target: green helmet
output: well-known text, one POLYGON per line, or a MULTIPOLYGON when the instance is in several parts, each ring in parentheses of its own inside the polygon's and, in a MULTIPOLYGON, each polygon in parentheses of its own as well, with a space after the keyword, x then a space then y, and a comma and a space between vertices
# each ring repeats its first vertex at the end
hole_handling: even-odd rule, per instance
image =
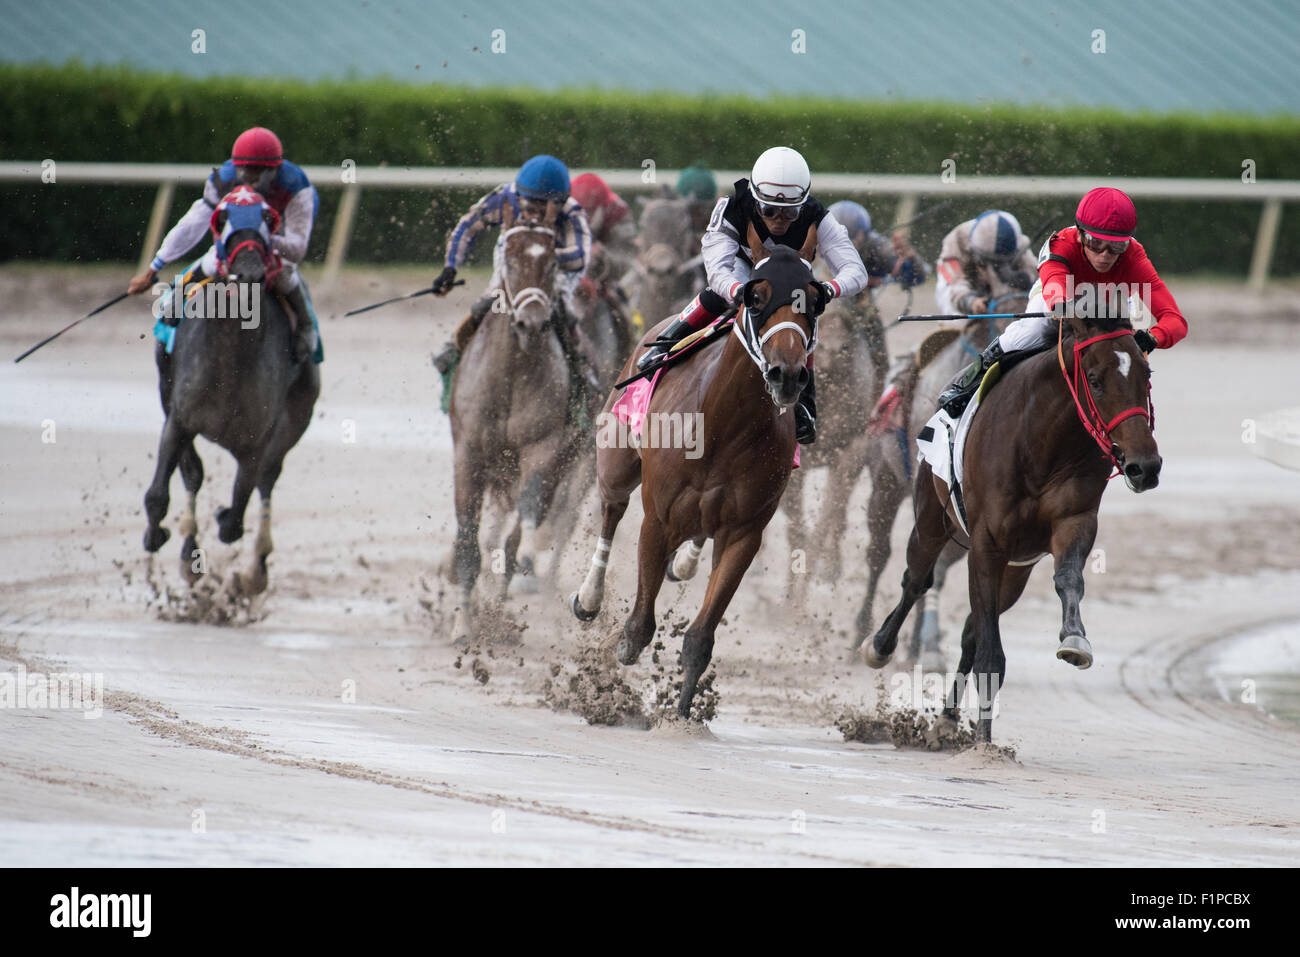
POLYGON ((712 203, 717 197, 717 183, 712 171, 702 166, 691 166, 681 171, 675 188, 678 195, 694 201, 712 203))

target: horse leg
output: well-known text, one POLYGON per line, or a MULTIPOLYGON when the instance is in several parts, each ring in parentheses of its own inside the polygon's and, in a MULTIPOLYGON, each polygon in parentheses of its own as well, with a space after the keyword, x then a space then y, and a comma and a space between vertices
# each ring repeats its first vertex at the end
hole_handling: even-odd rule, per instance
POLYGON ((714 538, 714 563, 703 606, 684 636, 682 649, 683 683, 677 711, 680 717, 689 718, 691 705, 699 680, 710 663, 714 642, 715 631, 744 575, 761 546, 764 523, 755 523, 742 535, 735 537, 720 535, 714 538))
POLYGON ((807 466, 793 472, 788 482, 780 503, 787 520, 787 540, 791 561, 787 571, 787 579, 793 601, 801 605, 805 600, 807 592, 807 530, 804 511, 805 490, 807 466), (802 571, 798 572, 794 570, 797 560, 802 571))
POLYGON ((261 450, 239 458, 230 506, 219 508, 216 513, 220 541, 226 544, 230 544, 240 539, 245 531, 243 521, 247 505, 261 472, 261 450))
POLYGON ((897 513, 906 495, 906 489, 891 469, 883 466, 872 471, 872 488, 868 503, 868 540, 867 553, 868 575, 867 589, 855 621, 855 636, 850 650, 855 653, 872 632, 874 602, 880 579, 891 555, 892 549, 890 538, 897 513))
MULTIPOLYGON (((960 706, 975 659, 978 635, 977 619, 973 611, 967 615, 961 638, 961 654, 953 687, 945 703, 944 715, 955 721, 960 717, 960 706)), ((1007 566, 1003 573, 998 602, 999 614, 1003 613, 1016 603, 1025 589, 1034 566, 1007 566)))
POLYGON ((671 557, 666 575, 667 580, 674 582, 680 582, 690 580, 696 573, 706 536, 699 536, 678 549, 671 557))
POLYGON ((176 417, 168 414, 160 438, 156 470, 144 500, 147 518, 147 526, 143 540, 145 551, 156 552, 169 538, 170 530, 161 525, 169 505, 169 486, 171 477, 186 444, 192 442, 193 436, 184 434, 176 417))
POLYGON ((206 560, 204 554, 197 544, 196 498, 204 478, 204 468, 191 439, 182 449, 179 458, 179 465, 187 495, 186 505, 179 524, 179 529, 184 538, 181 550, 180 569, 183 577, 193 586, 206 571, 206 560))
POLYGON ((454 494, 457 529, 454 547, 454 571, 461 590, 461 598, 454 614, 452 637, 454 643, 464 645, 473 638, 472 596, 481 568, 482 555, 479 545, 479 525, 483 502, 483 489, 480 476, 470 466, 470 456, 457 454, 454 468, 455 480, 454 494))
POLYGON ((1055 560, 1054 584, 1062 603, 1063 617, 1056 657, 1082 670, 1089 668, 1093 661, 1091 646, 1087 639, 1081 618, 1080 605, 1084 592, 1083 567, 1096 538, 1097 522, 1095 512, 1071 517, 1054 523, 1051 542, 1051 550, 1055 560))
POLYGON ((635 663, 643 649, 649 644, 655 632, 654 604, 663 582, 669 556, 668 546, 664 526, 648 509, 642 524, 638 546, 638 588, 633 608, 625 622, 623 636, 615 649, 620 664, 628 665, 635 663))
POLYGON ((609 556, 615 531, 628 506, 628 499, 620 501, 607 501, 602 504, 602 527, 588 573, 581 587, 571 598, 571 610, 580 621, 591 621, 596 617, 602 604, 609 556))
POLYGON ((893 655, 901 628, 914 603, 933 585, 934 567, 940 554, 949 542, 945 521, 944 507, 932 489, 931 471, 926 465, 918 472, 916 500, 916 522, 909 538, 907 553, 907 565, 902 580, 903 594, 870 644, 862 644, 861 652, 864 662, 874 668, 882 668, 893 655))
POLYGON ((941 633, 939 628, 940 598, 949 569, 964 557, 964 549, 955 543, 949 543, 940 554, 935 566, 933 587, 925 594, 922 604, 922 613, 915 621, 910 647, 910 657, 921 662, 923 671, 943 672, 945 663, 940 648, 941 633))

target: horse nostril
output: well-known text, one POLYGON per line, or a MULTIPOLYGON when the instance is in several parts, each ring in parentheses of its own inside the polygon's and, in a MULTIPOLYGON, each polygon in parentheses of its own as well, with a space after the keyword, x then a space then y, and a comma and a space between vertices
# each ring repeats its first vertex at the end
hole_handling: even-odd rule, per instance
POLYGON ((779 367, 773 366, 768 369, 765 374, 765 377, 768 383, 775 385, 782 379, 782 372, 779 367))

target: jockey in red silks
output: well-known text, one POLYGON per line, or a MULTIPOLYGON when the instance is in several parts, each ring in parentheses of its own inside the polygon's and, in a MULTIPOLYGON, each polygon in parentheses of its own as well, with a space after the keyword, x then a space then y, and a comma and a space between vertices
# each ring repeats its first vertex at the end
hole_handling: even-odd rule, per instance
POLYGON ((619 283, 633 267, 637 252, 635 244, 636 226, 631 217, 628 205, 596 174, 586 173, 573 178, 571 185, 571 196, 580 205, 588 220, 592 236, 592 243, 588 267, 578 292, 583 298, 603 297, 617 316, 626 317, 619 283))
MULTIPOLYGON (((710 286, 695 297, 637 363, 642 370, 670 348, 671 344, 720 317, 740 294, 754 267, 747 237, 751 225, 765 248, 774 249, 778 244, 800 251, 810 229, 817 229, 817 251, 822 252, 834 278, 821 284, 825 292, 823 303, 834 297, 858 295, 868 284, 868 273, 847 231, 810 192, 812 178, 806 162, 798 152, 786 147, 773 147, 759 156, 749 177, 735 182, 733 195, 718 200, 701 244, 710 286)), ((809 382, 795 407, 796 439, 803 445, 815 441, 816 409, 812 354, 808 356, 809 382)))
MULTIPOLYGON (((202 195, 168 233, 149 267, 130 281, 128 292, 135 295, 151 288, 159 271, 198 243, 213 224, 213 216, 220 203, 238 186, 252 187, 278 215, 281 228, 270 235, 271 250, 279 257, 283 266, 270 282, 271 290, 284 296, 298 317, 294 343, 294 358, 300 362, 313 355, 320 361, 318 324, 297 265, 305 257, 319 204, 318 195, 301 168, 284 159, 281 141, 271 130, 257 126, 242 132, 233 145, 231 158, 209 176, 202 195)), ((219 273, 218 249, 216 243, 187 274, 186 282, 194 282, 219 273)))
POLYGON ((1011 323, 977 360, 960 373, 938 402, 954 419, 962 413, 986 371, 1001 358, 1014 352, 1035 351, 1049 345, 1055 336, 1058 319, 1072 313, 1106 318, 1116 300, 1120 309, 1135 308, 1138 301, 1156 320, 1149 330, 1139 330, 1133 335, 1144 354, 1171 347, 1187 335, 1188 326, 1175 300, 1155 270, 1142 245, 1133 236, 1138 219, 1130 196, 1113 187, 1098 187, 1086 193, 1076 209, 1075 225, 1051 234, 1039 254, 1038 282, 1031 291, 1027 312, 1051 312, 1053 316, 1023 318, 1011 323))

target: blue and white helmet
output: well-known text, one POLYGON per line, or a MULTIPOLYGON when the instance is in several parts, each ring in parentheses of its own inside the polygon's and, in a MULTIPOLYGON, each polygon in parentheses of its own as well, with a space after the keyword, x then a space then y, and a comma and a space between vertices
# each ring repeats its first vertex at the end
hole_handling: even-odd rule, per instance
POLYGON ((1008 263, 1029 246, 1029 240, 1023 234, 1018 220, 1010 213, 999 210, 989 210, 980 214, 975 220, 970 233, 970 244, 972 252, 977 258, 1008 263))
POLYGON ((833 204, 829 209, 830 214, 846 229, 851 238, 859 232, 869 235, 872 230, 872 221, 869 212, 859 203, 847 200, 843 200, 833 204))
POLYGON ((541 154, 529 159, 521 168, 516 177, 515 186, 517 193, 525 198, 562 202, 570 195, 570 182, 569 171, 563 162, 551 155, 541 154))

